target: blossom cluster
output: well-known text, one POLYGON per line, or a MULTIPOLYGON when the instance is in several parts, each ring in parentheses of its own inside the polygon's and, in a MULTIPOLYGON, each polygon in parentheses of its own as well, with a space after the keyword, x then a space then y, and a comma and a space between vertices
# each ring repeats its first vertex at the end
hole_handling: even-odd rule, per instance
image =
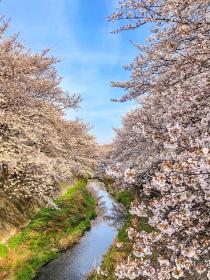
POLYGON ((55 67, 58 60, 48 54, 48 50, 38 53, 34 53, 30 50, 26 49, 16 36, 6 37, 5 33, 8 28, 8 23, 3 16, 0 20, 0 188, 11 199, 40 202, 49 202, 49 198, 53 198, 57 195, 59 190, 58 185, 60 181, 66 181, 71 180, 73 176, 82 176, 90 172, 96 161, 96 153, 97 147, 94 137, 89 134, 89 126, 78 120, 66 120, 64 113, 67 108, 73 109, 77 107, 81 99, 78 95, 68 93, 60 87, 61 79, 58 74, 55 67))
POLYGON ((140 194, 131 207, 130 212, 133 217, 132 224, 128 230, 128 236, 132 241, 133 249, 126 262, 117 265, 115 273, 117 279, 149 279, 153 280, 186 279, 210 279, 210 248, 209 231, 210 219, 209 215, 210 207, 210 143, 209 131, 210 113, 210 96, 208 80, 209 74, 209 29, 207 17, 208 1, 190 0, 186 1, 172 0, 125 0, 119 2, 119 9, 109 19, 113 21, 120 20, 123 24, 117 31, 136 29, 148 23, 152 26, 153 35, 148 38, 148 44, 143 46, 137 45, 139 54, 128 68, 132 70, 131 79, 126 82, 116 82, 112 85, 123 88, 127 91, 120 101, 136 99, 140 105, 124 117, 122 128, 116 130, 116 136, 105 173, 116 181, 115 186, 135 187, 140 194), (151 229, 147 231, 141 231, 139 225, 142 218, 151 229))

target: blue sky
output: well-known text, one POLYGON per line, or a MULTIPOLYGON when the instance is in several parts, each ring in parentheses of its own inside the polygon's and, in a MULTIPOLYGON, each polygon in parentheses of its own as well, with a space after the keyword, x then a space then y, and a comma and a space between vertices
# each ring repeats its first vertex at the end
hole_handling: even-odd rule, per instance
POLYGON ((79 110, 67 112, 67 118, 71 119, 78 117, 93 125, 92 132, 96 137, 99 143, 110 143, 114 135, 112 128, 120 126, 121 116, 130 111, 134 104, 130 103, 113 103, 109 99, 119 97, 123 94, 122 89, 110 88, 110 81, 125 80, 129 78, 129 72, 124 71, 123 66, 132 61, 137 51, 128 41, 144 43, 145 38, 150 32, 146 29, 121 33, 116 35, 110 34, 116 25, 107 22, 106 17, 112 13, 117 5, 117 0, 21 0, 3 0, 0 4, 0 13, 5 15, 11 19, 11 32, 20 32, 20 37, 27 47, 31 48, 36 51, 49 47, 53 55, 63 58, 62 62, 57 67, 59 74, 64 78, 62 85, 67 91, 80 93, 83 97, 83 101, 79 110))

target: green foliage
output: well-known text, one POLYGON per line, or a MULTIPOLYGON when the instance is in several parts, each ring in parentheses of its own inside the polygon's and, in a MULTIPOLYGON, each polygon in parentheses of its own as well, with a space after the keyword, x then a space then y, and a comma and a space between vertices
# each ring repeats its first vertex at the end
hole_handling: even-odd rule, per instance
MULTIPOLYGON (((34 217, 26 228, 20 233, 11 238, 8 243, 8 257, 6 256, 7 246, 4 245, 0 246, 0 256, 2 255, 9 264, 6 266, 12 267, 12 272, 10 268, 10 273, 14 274, 12 279, 17 280, 33 280, 38 269, 45 263, 53 259, 57 256, 59 251, 75 243, 86 229, 90 227, 91 223, 90 224, 91 219, 95 217, 95 202, 91 195, 86 188, 86 180, 80 180, 75 183, 67 192, 55 201, 57 208, 46 208, 39 211, 34 217), (16 263, 10 263, 10 252, 15 255, 16 263)), ((5 271, 4 267, 0 264, 0 271, 5 271)))
POLYGON ((26 266, 20 271, 16 274, 16 279, 19 280, 24 280, 33 279, 35 277, 36 273, 32 266, 28 265, 24 265, 26 266))
POLYGON ((128 234, 127 233, 127 229, 130 225, 131 221, 131 216, 128 212, 126 220, 124 224, 121 228, 118 233, 117 239, 119 242, 123 242, 124 243, 129 242, 128 234))
POLYGON ((6 257, 8 253, 8 251, 7 246, 1 243, 0 244, 0 259, 2 257, 6 257))
POLYGON ((28 231, 29 230, 24 230, 23 232, 19 233, 16 235, 10 238, 9 243, 8 241, 8 245, 10 248, 14 248, 14 249, 18 247, 20 245, 27 239, 28 231))
POLYGON ((118 192, 116 193, 116 197, 117 201, 121 203, 128 208, 130 207, 130 205, 134 198, 132 193, 129 191, 120 191, 122 192, 118 192))
POLYGON ((28 260, 24 265, 16 274, 16 280, 25 280, 34 279, 34 276, 35 278, 37 272, 37 268, 41 267, 44 263, 48 262, 54 259, 58 256, 58 253, 56 252, 43 252, 43 254, 38 256, 35 256, 28 260))
POLYGON ((127 209, 129 208, 131 203, 134 199, 135 197, 134 190, 129 190, 117 191, 114 189, 113 188, 113 180, 109 178, 104 178, 103 181, 108 192, 114 196, 116 198, 118 202, 123 204, 127 209))

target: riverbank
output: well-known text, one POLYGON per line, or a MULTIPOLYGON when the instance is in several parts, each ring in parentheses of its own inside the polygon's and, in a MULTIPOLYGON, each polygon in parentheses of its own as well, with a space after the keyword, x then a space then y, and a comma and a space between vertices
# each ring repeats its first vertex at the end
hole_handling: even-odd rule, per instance
MULTIPOLYGON (((128 237, 127 230, 130 226, 132 222, 132 217, 129 211, 131 203, 136 197, 136 194, 134 190, 117 191, 112 189, 112 182, 108 180, 104 180, 106 187, 107 191, 120 203, 124 205, 127 212, 126 219, 125 217, 125 222, 119 231, 118 234, 108 252, 104 255, 102 263, 99 269, 95 270, 88 278, 88 280, 116 280, 115 271, 116 265, 122 262, 127 259, 130 254, 132 250, 132 246, 133 246, 132 242, 128 237)), ((152 230, 145 219, 141 218, 138 223, 139 230, 144 231, 150 232, 152 230)))
POLYGON ((67 192, 55 201, 55 207, 42 209, 21 232, 12 237, 5 245, 0 244, 0 279, 9 280, 33 280, 39 268, 46 263, 57 257, 60 251, 64 250, 76 243, 80 238, 86 229, 90 228, 91 222, 90 224, 91 219, 95 217, 95 203, 93 198, 86 188, 86 180, 80 180, 70 187, 67 192))
POLYGON ((91 226, 90 230, 86 231, 78 243, 59 255, 60 256, 41 268, 38 275, 37 280, 48 280, 46 279, 55 280, 81 280, 92 272, 94 268, 99 266, 104 255, 106 254, 117 235, 119 230, 124 222, 125 216, 124 218, 125 211, 124 207, 115 200, 107 191, 103 183, 96 179, 88 180, 87 188, 93 196, 97 204, 96 210, 97 212, 97 217, 91 221, 91 226))
POLYGON ((127 233, 126 231, 129 226, 131 222, 131 215, 130 215, 128 210, 129 210, 130 205, 134 198, 133 194, 127 191, 117 192, 112 190, 110 185, 106 182, 106 188, 117 201, 124 205, 126 210, 127 210, 127 213, 125 217, 125 222, 119 231, 116 238, 107 253, 104 255, 102 263, 100 267, 100 270, 95 270, 88 278, 88 280, 116 280, 116 278, 114 274, 115 266, 116 268, 116 263, 120 263, 122 260, 128 256, 131 250, 132 246, 132 244, 128 238, 127 233))

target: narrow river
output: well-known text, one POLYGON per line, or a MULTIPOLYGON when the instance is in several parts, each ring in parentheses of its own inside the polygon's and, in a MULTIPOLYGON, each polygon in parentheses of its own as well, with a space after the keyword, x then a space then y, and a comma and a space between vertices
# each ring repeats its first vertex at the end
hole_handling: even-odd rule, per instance
POLYGON ((59 257, 41 268, 37 280, 77 280, 84 279, 86 275, 92 271, 95 267, 99 266, 102 260, 103 256, 107 251, 116 236, 118 231, 124 220, 124 208, 114 200, 107 192, 103 184, 97 180, 89 180, 87 187, 94 197, 97 203, 97 218, 92 221, 91 229, 87 231, 78 243, 69 249, 61 253, 59 257))

